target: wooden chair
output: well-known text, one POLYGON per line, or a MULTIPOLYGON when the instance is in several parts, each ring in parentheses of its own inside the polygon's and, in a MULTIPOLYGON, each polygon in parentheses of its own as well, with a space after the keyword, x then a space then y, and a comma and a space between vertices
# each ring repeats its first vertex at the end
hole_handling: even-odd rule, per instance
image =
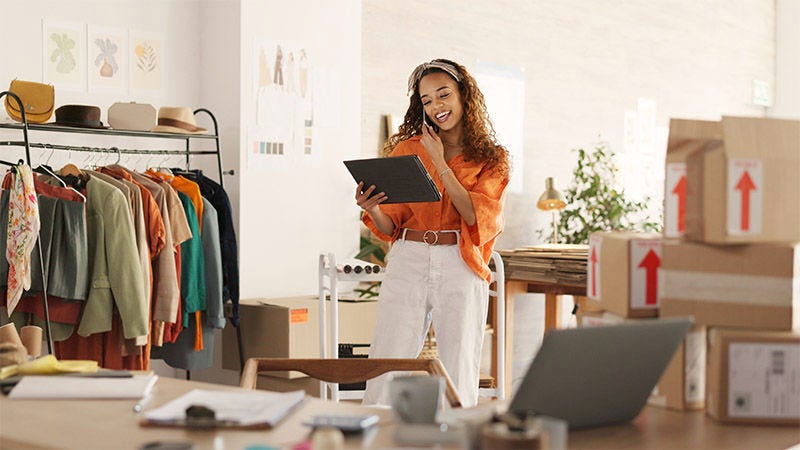
POLYGON ((259 371, 298 371, 318 380, 333 383, 354 383, 363 382, 388 372, 399 371, 420 371, 443 377, 446 381, 446 399, 452 407, 461 407, 460 399, 448 374, 438 359, 371 359, 367 358, 337 359, 304 359, 282 358, 249 358, 245 364, 240 383, 241 388, 255 390, 259 371))

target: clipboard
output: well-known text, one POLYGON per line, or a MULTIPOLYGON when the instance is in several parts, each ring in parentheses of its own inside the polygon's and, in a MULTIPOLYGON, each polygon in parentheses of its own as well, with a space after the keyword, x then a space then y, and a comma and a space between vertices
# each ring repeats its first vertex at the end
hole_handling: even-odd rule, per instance
POLYGON ((363 181, 366 189, 371 185, 377 186, 374 192, 384 192, 389 198, 382 204, 424 202, 436 202, 442 200, 438 189, 417 155, 406 155, 404 156, 375 158, 343 161, 345 165, 357 183, 363 181))
POLYGON ((305 391, 284 392, 250 391, 222 391, 195 389, 157 408, 144 412, 139 424, 142 427, 173 427, 195 429, 227 428, 248 430, 267 429, 274 428, 283 419, 305 402, 305 391))

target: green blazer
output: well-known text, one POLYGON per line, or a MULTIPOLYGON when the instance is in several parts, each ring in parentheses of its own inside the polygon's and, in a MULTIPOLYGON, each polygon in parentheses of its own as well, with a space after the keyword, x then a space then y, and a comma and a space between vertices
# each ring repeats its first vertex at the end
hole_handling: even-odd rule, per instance
POLYGON ((78 332, 81 336, 110 331, 114 306, 119 313, 123 328, 124 338, 131 339, 148 334, 149 307, 145 293, 149 286, 144 286, 136 245, 133 222, 129 206, 122 192, 110 184, 93 176, 87 183, 87 220, 89 263, 91 278, 89 295, 84 308, 78 332))

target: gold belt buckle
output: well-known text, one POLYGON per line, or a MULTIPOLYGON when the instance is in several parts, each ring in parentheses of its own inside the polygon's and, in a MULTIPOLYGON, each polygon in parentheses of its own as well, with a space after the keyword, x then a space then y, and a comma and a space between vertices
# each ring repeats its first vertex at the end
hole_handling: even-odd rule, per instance
POLYGON ((430 230, 426 230, 423 235, 423 242, 429 245, 434 245, 438 242, 439 236, 437 232, 435 231, 430 230), (428 237, 429 233, 433 235, 435 237, 434 238, 433 242, 428 242, 428 237))

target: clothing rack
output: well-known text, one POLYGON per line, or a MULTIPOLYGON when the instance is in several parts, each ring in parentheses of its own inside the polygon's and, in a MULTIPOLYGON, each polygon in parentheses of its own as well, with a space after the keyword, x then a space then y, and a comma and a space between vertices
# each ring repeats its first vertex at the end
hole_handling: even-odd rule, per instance
MULTIPOLYGON (((23 131, 23 141, 0 141, 0 146, 21 146, 25 147, 27 165, 31 166, 30 147, 39 148, 47 150, 57 150, 99 153, 116 153, 118 157, 122 154, 157 155, 185 155, 186 170, 190 168, 191 155, 216 155, 219 185, 224 188, 223 174, 233 175, 235 170, 223 171, 222 167, 219 137, 218 123, 214 115, 207 108, 201 108, 194 110, 195 117, 200 113, 207 114, 213 124, 213 134, 187 134, 106 129, 80 128, 49 124, 28 124, 22 102, 13 92, 0 92, 0 99, 5 95, 13 97, 17 102, 22 112, 22 123, 0 123, 0 129, 18 129, 23 131), (28 130, 61 133, 74 133, 87 135, 118 136, 175 140, 181 140, 185 142, 184 150, 173 149, 169 150, 120 148, 115 146, 109 147, 100 147, 54 144, 38 142, 30 142, 28 130), (215 143, 215 150, 191 150, 191 142, 198 139, 203 140, 213 139, 215 143)), ((45 322, 48 340, 48 350, 52 355, 53 351, 52 338, 50 334, 50 324, 45 291, 44 302, 45 322)), ((241 330, 237 325, 237 342, 239 353, 240 367, 244 367, 241 330)), ((46 292, 46 282, 42 284, 46 292)), ((43 260, 42 269, 44 279, 43 260)), ((187 370, 187 379, 189 374, 187 370)))
MULTIPOLYGON (((39 252, 40 268, 42 281, 43 295, 43 310, 45 318, 45 332, 48 348, 48 353, 53 355, 53 342, 51 333, 47 292, 47 275, 44 269, 44 260, 41 245, 41 230, 40 228, 38 238, 35 244, 39 252)), ((21 127, 24 139, 20 144, 25 148, 26 162, 29 167, 31 166, 30 148, 28 134, 28 125, 24 106, 20 98, 12 92, 8 91, 0 92, 0 99, 7 96, 15 100, 21 113, 22 122, 21 127)))

